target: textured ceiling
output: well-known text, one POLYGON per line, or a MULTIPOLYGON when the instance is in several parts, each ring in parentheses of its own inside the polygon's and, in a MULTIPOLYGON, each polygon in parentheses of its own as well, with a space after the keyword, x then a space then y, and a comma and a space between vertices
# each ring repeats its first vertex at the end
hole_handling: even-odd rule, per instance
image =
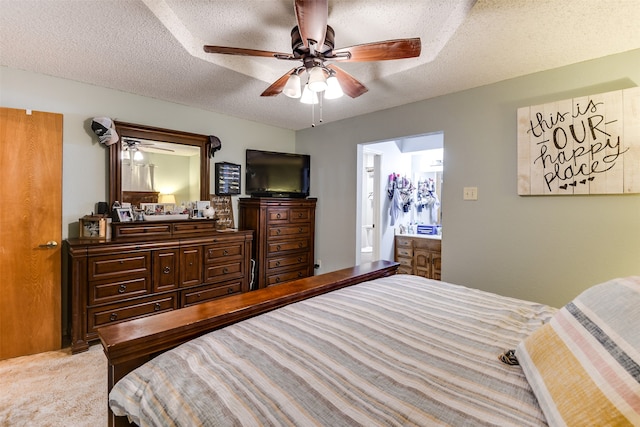
MULTIPOLYGON (((285 96, 260 97, 261 92, 295 65, 288 61, 208 54, 203 52, 202 45, 209 44, 284 52, 290 52, 290 30, 296 24, 292 0, 0 0, 0 65, 54 76, 191 106, 289 129, 301 129, 311 126, 311 108, 285 96)), ((329 0, 329 24, 334 28, 336 48, 396 38, 421 37, 423 48, 419 58, 373 63, 345 63, 340 66, 366 85, 370 91, 355 100, 348 97, 323 102, 323 120, 329 122, 595 58, 640 48, 640 0, 386 0, 329 0)))

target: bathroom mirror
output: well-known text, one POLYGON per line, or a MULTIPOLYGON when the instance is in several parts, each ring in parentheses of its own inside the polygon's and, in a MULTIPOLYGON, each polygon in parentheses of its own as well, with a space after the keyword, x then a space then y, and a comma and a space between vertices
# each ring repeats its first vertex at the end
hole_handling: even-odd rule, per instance
POLYGON ((209 136, 116 121, 114 125, 119 137, 118 142, 110 146, 109 205, 112 206, 115 201, 128 202, 137 207, 141 203, 157 203, 172 199, 174 203, 202 200, 210 200, 210 160, 208 156, 209 136))

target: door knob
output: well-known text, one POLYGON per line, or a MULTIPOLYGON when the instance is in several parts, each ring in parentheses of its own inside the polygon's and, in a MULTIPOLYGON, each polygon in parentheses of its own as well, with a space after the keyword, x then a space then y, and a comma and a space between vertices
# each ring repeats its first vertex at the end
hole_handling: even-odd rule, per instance
POLYGON ((40 244, 39 247, 42 248, 52 249, 57 247, 58 245, 58 243, 57 242, 52 240, 53 241, 49 241, 45 244, 40 244))

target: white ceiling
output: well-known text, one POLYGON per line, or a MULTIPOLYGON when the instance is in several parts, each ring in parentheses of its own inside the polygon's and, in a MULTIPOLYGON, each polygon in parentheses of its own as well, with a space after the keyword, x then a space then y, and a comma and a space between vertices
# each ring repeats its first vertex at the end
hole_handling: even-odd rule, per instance
MULTIPOLYGON (((0 0, 0 65, 36 72, 199 108, 294 130, 311 126, 311 108, 285 96, 259 97, 269 85, 295 65, 288 61, 209 54, 203 52, 202 45, 211 44, 290 53, 290 30, 296 24, 292 0, 0 0)), ((344 63, 340 66, 366 85, 370 91, 356 99, 346 97, 324 102, 323 122, 330 122, 591 59, 640 48, 640 0, 372 0, 329 0, 329 24, 334 28, 336 48, 389 39, 421 37, 423 49, 419 58, 373 63, 344 63)))

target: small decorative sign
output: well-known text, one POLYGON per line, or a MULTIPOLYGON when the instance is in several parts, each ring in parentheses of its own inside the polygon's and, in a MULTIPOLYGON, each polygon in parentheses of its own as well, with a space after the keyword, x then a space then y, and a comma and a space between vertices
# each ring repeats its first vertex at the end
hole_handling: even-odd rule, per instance
POLYGON ((565 100, 541 105, 519 108, 517 112, 518 148, 518 195, 620 194, 625 193, 640 193, 640 87, 565 100))
POLYGON ((210 197, 211 206, 215 209, 215 218, 217 218, 216 228, 219 230, 231 229, 235 228, 234 225, 234 221, 231 196, 219 196, 211 194, 210 197))

